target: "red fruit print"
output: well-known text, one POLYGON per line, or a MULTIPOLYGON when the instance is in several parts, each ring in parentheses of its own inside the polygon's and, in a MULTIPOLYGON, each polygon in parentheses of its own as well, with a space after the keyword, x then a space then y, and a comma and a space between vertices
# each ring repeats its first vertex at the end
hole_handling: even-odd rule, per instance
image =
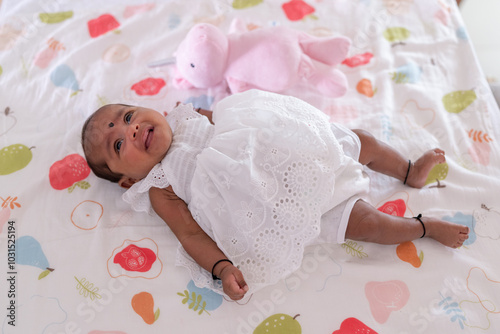
POLYGON ((156 260, 156 255, 151 249, 147 248, 142 248, 135 245, 131 244, 115 255, 113 262, 118 264, 124 269, 128 271, 132 271, 145 272, 149 271, 156 260))
POLYGON ((136 94, 142 96, 147 95, 149 96, 158 94, 159 92, 166 84, 164 80, 160 78, 147 78, 135 84, 130 88, 136 92, 136 94))
POLYGON ((356 55, 350 58, 345 59, 342 63, 343 64, 352 68, 367 64, 368 64, 373 56, 373 54, 369 52, 365 53, 356 55))
POLYGON ((282 9, 284 10, 285 14, 289 20, 293 21, 297 21, 302 19, 307 16, 315 12, 315 9, 304 1, 302 0, 292 0, 287 2, 282 5, 282 9))
POLYGON ((389 201, 384 204, 380 207, 377 209, 380 211, 390 215, 396 216, 403 217, 406 211, 406 205, 404 201, 400 199, 398 199, 394 201, 389 201))
POLYGON ((86 190, 91 185, 87 182, 83 181, 90 173, 90 169, 84 158, 78 154, 71 154, 60 160, 55 162, 49 169, 49 180, 52 187, 57 190, 68 189, 70 193, 77 186, 86 190))
POLYGON ((342 323, 340 329, 333 332, 332 334, 377 334, 377 332, 367 326, 362 322, 359 320, 355 318, 346 318, 342 323))
POLYGON ((120 25, 118 21, 110 14, 103 14, 97 18, 89 21, 87 23, 90 36, 93 38, 95 38, 119 27, 120 25))

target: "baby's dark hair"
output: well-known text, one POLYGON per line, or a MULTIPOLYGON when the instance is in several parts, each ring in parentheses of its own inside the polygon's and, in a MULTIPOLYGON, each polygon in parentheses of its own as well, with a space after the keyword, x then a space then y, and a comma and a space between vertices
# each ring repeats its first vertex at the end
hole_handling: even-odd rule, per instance
MULTIPOLYGON (((85 122, 82 128, 81 138, 81 142, 87 163, 92 171, 97 177, 108 180, 115 183, 119 182, 123 175, 116 173, 112 172, 104 161, 100 162, 93 159, 92 154, 92 150, 94 149, 95 145, 96 138, 91 138, 94 127, 95 116, 109 105, 105 105, 94 112, 85 122)), ((98 146, 103 143, 97 143, 98 146)))

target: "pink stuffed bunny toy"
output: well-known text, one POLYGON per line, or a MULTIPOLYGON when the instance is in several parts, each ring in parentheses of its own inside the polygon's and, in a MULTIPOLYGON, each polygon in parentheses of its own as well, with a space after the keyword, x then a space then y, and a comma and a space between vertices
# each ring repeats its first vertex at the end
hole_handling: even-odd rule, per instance
POLYGON ((327 97, 339 97, 345 94, 347 89, 347 80, 343 73, 331 67, 341 63, 346 58, 350 44, 350 39, 343 37, 319 38, 311 36, 303 32, 283 27, 264 28, 240 33, 231 33, 226 35, 214 25, 202 23, 194 26, 189 32, 178 48, 176 55, 177 74, 173 83, 179 88, 211 88, 227 84, 232 94, 254 88, 275 92, 283 92, 303 79, 327 97))

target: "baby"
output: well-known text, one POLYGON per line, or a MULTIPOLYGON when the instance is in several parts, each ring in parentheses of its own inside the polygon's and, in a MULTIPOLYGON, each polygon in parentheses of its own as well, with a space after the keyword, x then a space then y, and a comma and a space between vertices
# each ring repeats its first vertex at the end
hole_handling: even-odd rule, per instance
POLYGON ((115 182, 127 189, 123 197, 137 211, 154 211, 165 221, 180 242, 177 262, 189 269, 196 285, 209 287, 236 300, 243 298, 246 293, 277 282, 300 267, 304 250, 307 245, 327 242, 342 243, 347 239, 386 244, 397 244, 426 236, 452 248, 460 247, 468 237, 468 227, 429 217, 403 218, 382 213, 361 198, 368 192, 368 181, 362 165, 400 180, 411 187, 422 188, 430 171, 436 164, 445 163, 444 151, 437 149, 429 150, 413 163, 392 148, 362 130, 349 130, 338 124, 331 124, 322 112, 299 99, 255 90, 226 97, 218 103, 213 112, 193 109, 191 105, 179 105, 165 117, 155 110, 127 105, 107 105, 97 110, 86 122, 82 131, 82 144, 89 165, 97 176, 115 182))

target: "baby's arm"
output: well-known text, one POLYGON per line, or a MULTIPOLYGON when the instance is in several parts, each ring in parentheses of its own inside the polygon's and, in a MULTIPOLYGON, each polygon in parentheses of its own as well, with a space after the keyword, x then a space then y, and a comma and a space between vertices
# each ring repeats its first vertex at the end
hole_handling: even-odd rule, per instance
POLYGON ((197 108, 196 111, 202 115, 206 116, 212 125, 213 124, 214 124, 212 120, 212 111, 199 108, 197 108))
MULTIPOLYGON (((151 202, 155 211, 167 224, 176 236, 187 253, 202 267, 207 271, 211 272, 213 266, 219 259, 226 259, 226 257, 216 244, 201 228, 192 217, 187 207, 186 203, 175 194, 170 185, 169 187, 164 189, 156 188, 151 188, 149 192, 151 202)), ((242 298, 249 289, 240 270, 228 262, 220 262, 214 269, 214 274, 222 279, 224 291, 232 300, 238 300, 242 298)))

